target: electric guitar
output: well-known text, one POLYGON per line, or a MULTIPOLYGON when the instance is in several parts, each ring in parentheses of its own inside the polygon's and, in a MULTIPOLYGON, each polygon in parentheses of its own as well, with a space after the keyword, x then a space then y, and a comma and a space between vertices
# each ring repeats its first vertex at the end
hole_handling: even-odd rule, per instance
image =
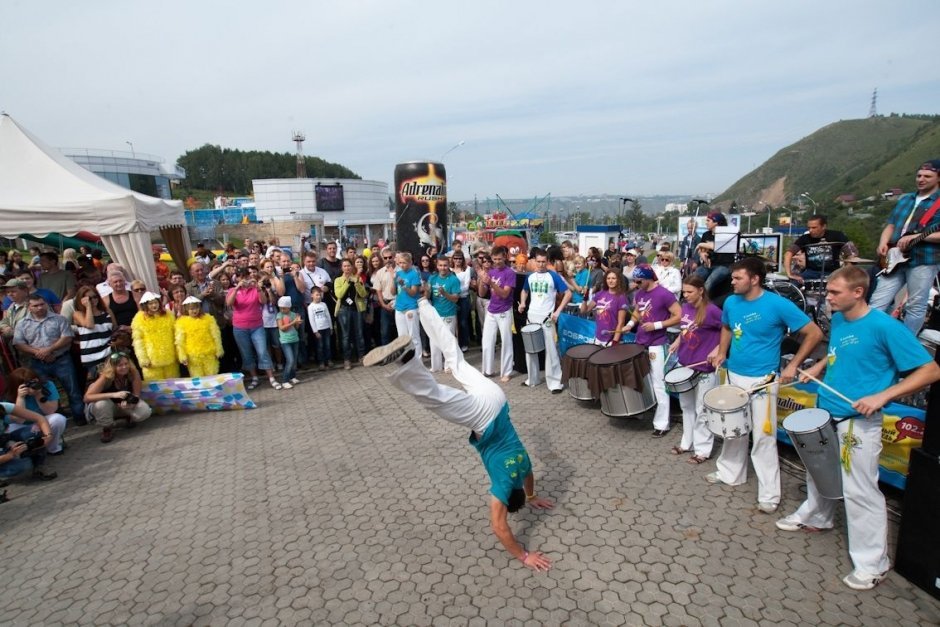
MULTIPOLYGON (((889 276, 896 271, 898 267, 908 262, 910 258, 898 248, 896 244, 892 244, 888 250, 886 255, 880 256, 880 265, 883 269, 878 275, 889 276)), ((940 223, 928 228, 922 232, 917 234, 915 238, 911 241, 907 251, 909 251, 928 236, 935 232, 940 231, 940 223)))

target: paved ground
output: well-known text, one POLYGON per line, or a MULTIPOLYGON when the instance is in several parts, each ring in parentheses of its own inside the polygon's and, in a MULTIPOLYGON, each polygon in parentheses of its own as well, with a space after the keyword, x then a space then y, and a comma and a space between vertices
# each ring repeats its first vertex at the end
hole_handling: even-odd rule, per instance
MULTIPOLYGON (((262 389, 253 395, 260 410, 154 418, 131 433, 121 429, 112 445, 100 445, 92 427, 70 431, 68 454, 51 462, 61 479, 47 484, 16 482, 8 489, 13 501, 0 506, 0 559, 8 573, 0 608, 1 622, 20 624, 502 624, 736 625, 743 624, 923 625, 940 623, 940 604, 893 572, 875 591, 856 594, 839 581, 850 569, 843 530, 811 535, 777 532, 774 519, 756 511, 754 479, 745 487, 708 486, 702 479, 714 464, 692 467, 667 453, 679 436, 651 439, 649 421, 612 420, 568 397, 519 387, 519 376, 507 385, 513 419, 534 460, 539 493, 558 500, 554 512, 516 514, 511 524, 528 547, 546 551, 556 563, 548 574, 535 574, 508 558, 488 529, 485 473, 462 431, 433 419, 385 381, 379 368, 313 375, 291 392, 262 389)), ((800 501, 802 481, 784 473, 785 512, 800 501)))

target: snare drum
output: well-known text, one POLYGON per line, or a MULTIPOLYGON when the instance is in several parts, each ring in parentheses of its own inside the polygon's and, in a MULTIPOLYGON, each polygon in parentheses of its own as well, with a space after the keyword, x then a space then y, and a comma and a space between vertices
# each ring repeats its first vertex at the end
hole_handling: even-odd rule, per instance
POLYGON ((667 391, 675 393, 681 393, 693 390, 698 384, 702 372, 686 367, 677 367, 667 372, 664 376, 665 387, 667 391))
POLYGON ((603 348, 593 344, 581 344, 570 347, 562 358, 562 383, 566 384, 570 396, 576 400, 589 401, 597 400, 597 396, 593 394, 588 384, 587 375, 588 359, 603 348))
POLYGON ((542 324, 532 323, 526 325, 521 329, 521 333, 524 349, 527 354, 538 354, 545 350, 545 342, 542 324))
POLYGON ((714 434, 725 439, 733 439, 741 437, 747 437, 751 431, 751 417, 750 396, 744 389, 733 385, 720 385, 706 392, 703 398, 704 410, 709 430, 714 434))
POLYGON ((918 337, 921 344, 925 347, 932 358, 935 358, 938 346, 940 348, 940 331, 932 329, 924 329, 918 337))
POLYGON ((793 413, 785 418, 782 426, 789 436, 807 471, 811 476, 820 496, 829 499, 842 499, 842 478, 839 463, 839 449, 837 429, 828 411, 816 408, 807 408, 793 413))
POLYGON ((654 393, 648 351, 646 347, 635 344, 621 344, 603 348, 588 358, 588 380, 592 393, 596 393, 601 402, 601 412, 610 417, 627 417, 639 415, 653 408, 657 403, 654 393))

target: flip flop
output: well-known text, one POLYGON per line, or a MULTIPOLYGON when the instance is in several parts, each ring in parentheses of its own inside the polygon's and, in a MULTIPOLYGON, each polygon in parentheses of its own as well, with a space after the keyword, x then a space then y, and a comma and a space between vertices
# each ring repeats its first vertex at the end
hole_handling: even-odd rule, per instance
POLYGON ((671 450, 671 454, 678 456, 690 452, 690 450, 682 449, 678 446, 673 446, 671 450))
POLYGON ((708 461, 709 458, 704 456, 698 455, 694 455, 688 459, 687 463, 695 465, 698 465, 708 461))

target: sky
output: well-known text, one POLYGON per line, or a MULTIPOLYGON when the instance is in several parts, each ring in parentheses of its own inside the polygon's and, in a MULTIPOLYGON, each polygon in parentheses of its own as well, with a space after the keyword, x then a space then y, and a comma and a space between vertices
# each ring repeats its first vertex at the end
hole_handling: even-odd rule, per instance
POLYGON ((633 196, 718 194, 783 147, 834 121, 867 117, 873 89, 878 88, 878 113, 940 113, 940 82, 934 44, 940 19, 933 5, 900 0, 752 2, 731 0, 652 2, 554 1, 479 2, 268 0, 261 2, 94 0, 3 0, 0 4, 0 108, 51 146, 126 150, 163 156, 168 162, 208 142, 230 148, 293 152, 292 131, 305 132, 304 153, 345 165, 364 178, 392 183, 395 164, 412 160, 445 160, 449 200, 603 194, 633 196))

